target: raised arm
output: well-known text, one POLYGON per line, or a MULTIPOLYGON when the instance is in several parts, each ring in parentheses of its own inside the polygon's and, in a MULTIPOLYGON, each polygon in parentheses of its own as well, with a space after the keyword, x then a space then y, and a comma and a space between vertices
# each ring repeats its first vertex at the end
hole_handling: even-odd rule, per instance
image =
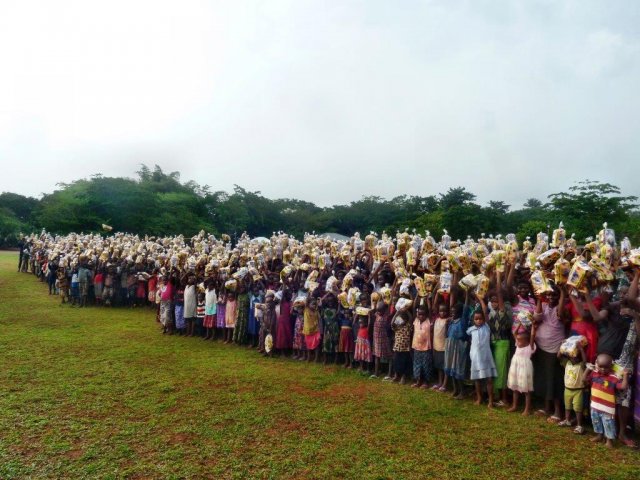
POLYGON ((498 300, 498 308, 500 312, 504 312, 505 310, 503 291, 502 283, 501 278, 501 274, 496 268, 496 292, 498 300))
POLYGON ((585 296, 585 301, 594 321, 599 322, 606 319, 608 316, 608 310, 605 309, 598 311, 593 303, 593 302, 587 293, 585 296))
POLYGON ((627 294, 627 299, 628 297, 630 303, 635 310, 640 310, 640 299, 638 295, 639 290, 640 274, 640 267, 636 267, 634 270, 634 277, 632 281, 627 294))

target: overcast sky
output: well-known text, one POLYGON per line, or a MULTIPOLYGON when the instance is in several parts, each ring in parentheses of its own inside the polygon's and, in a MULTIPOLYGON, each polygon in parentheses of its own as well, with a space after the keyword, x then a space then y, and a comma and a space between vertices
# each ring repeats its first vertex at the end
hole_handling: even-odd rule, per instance
POLYGON ((0 4, 0 190, 37 196, 54 190, 56 184, 100 173, 107 176, 134 176, 139 163, 158 164, 166 171, 180 170, 183 179, 210 185, 215 190, 230 190, 234 184, 274 197, 298 197, 324 206, 356 200, 365 195, 430 195, 460 184, 478 195, 479 202, 501 199, 517 208, 529 197, 543 198, 582 179, 609 181, 621 187, 626 194, 640 195, 640 1, 629 1, 366 0, 292 1, 40 1, 19 1, 0 4))

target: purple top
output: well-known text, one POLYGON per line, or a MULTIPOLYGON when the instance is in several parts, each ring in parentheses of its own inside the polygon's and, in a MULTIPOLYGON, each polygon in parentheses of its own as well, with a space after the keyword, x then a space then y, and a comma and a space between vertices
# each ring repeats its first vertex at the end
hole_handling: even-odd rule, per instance
POLYGON ((557 314, 557 307, 549 307, 548 303, 542 303, 542 314, 535 314, 536 320, 541 319, 541 322, 537 326, 535 342, 539 348, 548 353, 557 353, 566 336, 565 333, 565 326, 560 320, 557 314))

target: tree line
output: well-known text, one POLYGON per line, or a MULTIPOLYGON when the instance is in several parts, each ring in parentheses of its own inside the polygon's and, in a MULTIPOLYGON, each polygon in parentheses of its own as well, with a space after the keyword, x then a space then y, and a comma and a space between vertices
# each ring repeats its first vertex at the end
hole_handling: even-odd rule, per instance
POLYGON ((249 191, 235 184, 232 192, 216 191, 192 181, 182 182, 179 172, 164 172, 157 164, 154 169, 142 164, 136 178, 106 177, 99 174, 69 183, 58 184, 57 189, 39 199, 8 192, 0 193, 0 247, 16 245, 19 233, 45 229, 53 233, 101 231, 103 223, 112 226, 114 230, 149 235, 171 235, 181 233, 189 237, 202 230, 216 234, 226 233, 238 236, 245 231, 252 236, 270 236, 273 231, 285 231, 295 236, 301 236, 306 232, 333 232, 350 235, 357 231, 363 233, 415 229, 420 232, 428 230, 438 238, 445 227, 454 239, 501 233, 516 233, 520 242, 527 236, 534 238, 537 232, 551 230, 562 220, 568 233, 574 232, 579 243, 589 236, 595 235, 605 221, 616 230, 618 237, 628 236, 636 245, 640 240, 640 213, 637 209, 636 196, 623 194, 616 185, 587 180, 574 183, 563 192, 550 194, 545 201, 530 197, 521 209, 513 209, 501 200, 493 200, 484 205, 477 204, 475 195, 464 187, 454 187, 436 195, 401 195, 388 200, 378 196, 366 196, 347 205, 320 207, 310 202, 290 198, 272 199, 264 197, 260 191, 249 191))

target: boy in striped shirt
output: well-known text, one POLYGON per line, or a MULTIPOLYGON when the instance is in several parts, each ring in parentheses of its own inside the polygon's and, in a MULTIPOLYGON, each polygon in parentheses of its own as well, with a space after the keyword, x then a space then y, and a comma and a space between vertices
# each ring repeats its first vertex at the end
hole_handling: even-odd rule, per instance
MULTIPOLYGON (((615 390, 625 390, 628 385, 628 372, 624 370, 622 381, 612 372, 613 360, 611 356, 606 354, 599 354, 596 360, 595 370, 590 371, 591 389, 591 417, 593 426, 596 436, 591 439, 594 442, 606 441, 606 447, 613 448, 613 442, 616 437, 615 409, 615 390)), ((593 366, 588 366, 589 369, 593 366)))

